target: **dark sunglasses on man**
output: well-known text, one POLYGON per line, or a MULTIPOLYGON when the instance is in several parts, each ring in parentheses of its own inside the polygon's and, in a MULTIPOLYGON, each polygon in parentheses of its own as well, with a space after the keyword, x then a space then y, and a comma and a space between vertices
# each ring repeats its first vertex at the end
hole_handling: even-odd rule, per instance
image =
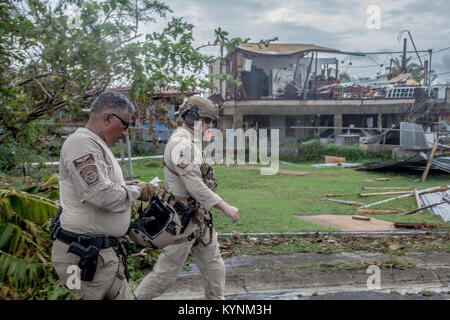
POLYGON ((130 125, 130 123, 124 120, 117 115, 113 113, 110 114, 116 117, 116 118, 120 120, 124 128, 124 130, 128 130, 127 129, 130 125))
POLYGON ((202 120, 205 124, 209 125, 213 120, 211 118, 203 117, 202 120))

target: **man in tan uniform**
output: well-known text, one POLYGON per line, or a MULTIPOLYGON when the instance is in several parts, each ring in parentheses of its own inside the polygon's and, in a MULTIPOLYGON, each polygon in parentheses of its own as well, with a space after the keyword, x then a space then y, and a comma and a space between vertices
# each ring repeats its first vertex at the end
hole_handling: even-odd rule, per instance
MULTIPOLYGON (((194 136, 194 132, 204 132, 212 127, 212 120, 218 118, 218 108, 210 100, 195 96, 190 98, 180 110, 180 114, 183 120, 183 125, 174 131, 167 144, 164 154, 164 187, 167 191, 165 198, 172 205, 177 199, 186 205, 191 198, 207 213, 214 207, 219 209, 235 223, 240 218, 238 209, 228 204, 209 188, 205 175, 202 171, 204 167, 201 149, 201 140, 194 136)), ((176 244, 169 245, 161 252, 153 269, 142 281, 135 291, 136 299, 152 299, 160 295, 175 283, 178 274, 182 268, 190 251, 193 256, 193 261, 199 269, 204 279, 205 298, 209 300, 216 299, 224 299, 225 269, 220 253, 216 232, 203 213, 193 217, 183 232, 178 237, 176 244)))
POLYGON ((63 284, 85 299, 135 299, 125 276, 126 271, 118 241, 127 231, 130 223, 131 205, 135 200, 149 201, 155 189, 151 184, 126 185, 121 169, 109 147, 114 146, 121 137, 127 133, 127 128, 135 109, 131 102, 124 95, 114 92, 104 92, 95 99, 91 106, 90 118, 86 126, 78 129, 65 141, 61 150, 59 167, 60 187, 60 203, 62 210, 59 221, 60 225, 52 229, 55 240, 52 249, 52 262, 59 277, 63 284))

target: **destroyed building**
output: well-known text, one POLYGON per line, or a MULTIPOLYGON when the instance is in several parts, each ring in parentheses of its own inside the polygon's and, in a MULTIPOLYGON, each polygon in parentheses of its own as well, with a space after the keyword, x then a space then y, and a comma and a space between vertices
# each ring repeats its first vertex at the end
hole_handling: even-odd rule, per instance
POLYGON ((224 81, 211 77, 213 88, 212 93, 223 100, 219 124, 219 129, 278 128, 282 144, 294 143, 317 132, 312 127, 334 127, 334 135, 341 134, 343 128, 352 126, 364 128, 390 128, 404 120, 428 125, 438 121, 450 121, 450 106, 447 101, 447 87, 437 88, 433 91, 412 81, 410 74, 400 74, 391 79, 383 78, 343 83, 339 77, 339 60, 332 55, 360 55, 311 44, 281 44, 273 43, 267 46, 255 43, 246 43, 240 45, 210 66, 210 74, 228 73, 240 82, 224 81))

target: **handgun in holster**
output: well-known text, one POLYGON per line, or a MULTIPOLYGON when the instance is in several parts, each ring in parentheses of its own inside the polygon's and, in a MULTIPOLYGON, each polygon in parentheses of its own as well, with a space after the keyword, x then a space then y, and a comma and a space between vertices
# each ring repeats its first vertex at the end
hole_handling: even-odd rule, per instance
POLYGON ((94 277, 96 270, 99 253, 99 248, 90 244, 87 248, 76 242, 72 242, 69 247, 67 252, 72 253, 79 256, 80 258, 78 265, 81 271, 80 278, 83 281, 92 281, 94 277))

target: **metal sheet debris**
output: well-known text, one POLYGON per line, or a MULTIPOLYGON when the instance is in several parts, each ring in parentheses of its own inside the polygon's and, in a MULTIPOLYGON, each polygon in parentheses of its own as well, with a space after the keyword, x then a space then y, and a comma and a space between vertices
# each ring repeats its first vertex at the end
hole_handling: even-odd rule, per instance
MULTIPOLYGON (((361 165, 356 168, 357 170, 390 171, 415 170, 420 171, 424 171, 428 159, 427 155, 422 152, 419 154, 411 157, 405 160, 401 160, 388 162, 372 162, 366 163, 361 165)), ((435 157, 432 161, 430 170, 439 171, 450 173, 450 157, 435 157)))
POLYGON ((400 146, 406 146, 419 149, 425 149, 429 148, 426 140, 424 131, 421 125, 414 123, 404 122, 400 122, 400 146))
MULTIPOLYGON (((421 205, 425 206, 440 202, 445 198, 450 198, 450 190, 441 192, 431 193, 422 194, 419 196, 421 205)), ((431 213, 442 218, 446 222, 450 221, 450 204, 446 203, 434 206, 428 209, 431 213)))

